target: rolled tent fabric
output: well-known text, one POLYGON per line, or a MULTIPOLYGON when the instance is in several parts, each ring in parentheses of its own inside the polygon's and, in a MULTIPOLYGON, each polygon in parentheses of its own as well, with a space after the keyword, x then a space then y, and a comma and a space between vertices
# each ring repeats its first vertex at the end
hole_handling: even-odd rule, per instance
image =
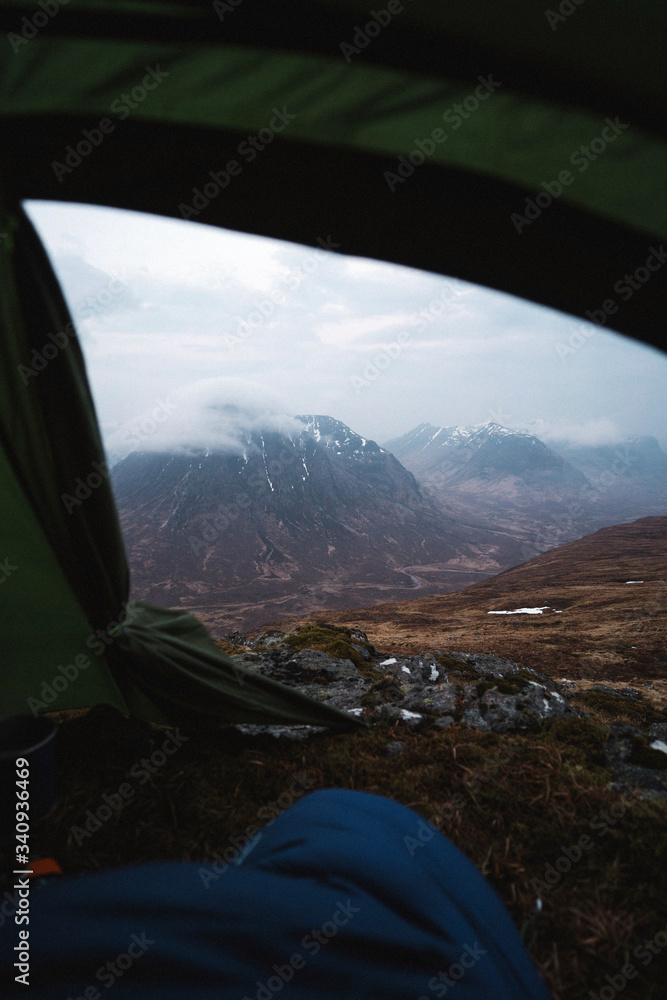
MULTIPOLYGON (((51 565, 51 572, 42 575, 30 614, 43 617, 55 636, 75 618, 79 634, 63 652, 72 662, 57 665, 44 647, 39 662, 29 641, 23 651, 15 632, 3 683, 11 689, 11 712, 33 708, 40 703, 38 681, 56 677, 65 687, 55 708, 79 707, 82 688, 72 673, 86 674, 89 699, 106 700, 147 720, 162 722, 198 718, 225 723, 293 723, 348 728, 360 725, 359 720, 236 665, 220 651, 204 627, 190 614, 129 602, 129 574, 103 448, 80 345, 61 290, 40 241, 23 210, 2 200, 0 216, 0 301, 1 341, 0 442, 14 481, 8 496, 17 498, 22 493, 39 527, 32 541, 51 565), (51 612, 66 580, 68 609, 56 619, 51 612)), ((25 533, 17 543, 27 548, 13 584, 26 586, 30 542, 25 533)))
MULTIPOLYGON (((335 1000, 430 1000, 450 996, 465 1000, 548 1000, 549 995, 505 907, 489 883, 459 849, 407 807, 373 794, 329 789, 306 795, 260 832, 258 840, 244 853, 220 844, 220 861, 147 864, 55 881, 32 891, 30 918, 30 994, 36 998, 81 997, 91 988, 114 987, 114 997, 147 1000, 269 1000, 277 994, 297 1000, 328 998, 335 1000)), ((0 965, 9 964, 13 934, 0 934, 0 965)), ((20 995, 21 986, 8 977, 9 996, 20 995)))

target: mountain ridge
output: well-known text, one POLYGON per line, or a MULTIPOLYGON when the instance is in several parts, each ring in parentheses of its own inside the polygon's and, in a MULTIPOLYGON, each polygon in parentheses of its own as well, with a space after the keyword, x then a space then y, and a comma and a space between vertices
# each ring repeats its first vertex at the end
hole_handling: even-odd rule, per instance
POLYGON ((195 607, 206 605, 245 606, 250 614, 259 615, 266 601, 343 605, 352 597, 362 603, 417 587, 433 592, 454 587, 520 561, 529 542, 527 534, 513 534, 500 527, 487 525, 456 504, 448 506, 420 487, 415 478, 391 453, 332 418, 314 415, 302 417, 303 433, 251 430, 235 450, 192 449, 182 453, 134 452, 112 468, 112 482, 133 574, 133 596, 174 606, 195 607), (425 566, 429 575, 425 581, 411 573, 413 566, 425 566))

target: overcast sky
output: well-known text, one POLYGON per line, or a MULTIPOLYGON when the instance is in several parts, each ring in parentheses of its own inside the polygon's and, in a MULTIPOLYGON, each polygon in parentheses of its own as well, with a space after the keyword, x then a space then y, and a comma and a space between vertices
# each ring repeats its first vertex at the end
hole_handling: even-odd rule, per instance
POLYGON ((532 429, 546 441, 564 437, 588 443, 607 443, 638 434, 653 434, 667 449, 667 356, 623 337, 507 295, 424 272, 201 225, 112 209, 31 201, 26 208, 44 240, 77 322, 100 421, 111 451, 124 453, 170 436, 181 441, 190 433, 194 402, 229 402, 290 414, 319 413, 336 417, 364 436, 382 443, 425 421, 438 425, 479 424, 493 419, 506 426, 532 429), (159 432, 151 433, 151 413, 162 406, 159 432))

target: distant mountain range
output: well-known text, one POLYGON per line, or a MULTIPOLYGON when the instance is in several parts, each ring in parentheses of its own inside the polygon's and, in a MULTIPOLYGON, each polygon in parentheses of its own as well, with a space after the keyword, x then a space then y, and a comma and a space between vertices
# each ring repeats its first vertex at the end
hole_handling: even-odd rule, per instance
POLYGON ((529 431, 508 429, 493 422, 474 427, 439 427, 422 423, 403 436, 384 445, 426 486, 449 501, 457 499, 481 516, 539 529, 534 541, 543 549, 577 538, 601 527, 640 517, 667 513, 667 457, 654 437, 633 438, 615 445, 581 446, 562 441, 548 446, 529 431))
POLYGON ((414 477, 391 453, 329 416, 300 416, 301 433, 250 430, 235 453, 196 450, 188 454, 134 452, 112 468, 112 481, 132 570, 133 596, 175 606, 224 606, 231 615, 265 619, 267 603, 273 613, 320 607, 358 606, 419 589, 427 593, 456 589, 522 561, 537 550, 529 545, 527 533, 487 525, 458 503, 448 504, 431 492, 424 493, 414 477))
POLYGON ((576 491, 586 483, 585 475, 529 432, 511 430, 491 421, 479 427, 437 427, 424 422, 407 434, 386 444, 386 448, 417 476, 443 488, 472 482, 493 484, 495 490, 502 481, 508 485, 514 481, 519 489, 556 490, 576 491))
POLYGON ((408 596, 451 592, 526 561, 536 554, 610 524, 667 511, 667 458, 653 438, 641 438, 615 448, 549 447, 532 434, 491 423, 478 427, 435 427, 426 423, 382 447, 329 416, 302 414, 291 432, 254 428, 244 433, 232 452, 196 449, 174 452, 134 452, 112 467, 112 481, 132 570, 133 596, 168 605, 217 610, 231 628, 259 624, 271 617, 322 608, 358 607, 408 596))

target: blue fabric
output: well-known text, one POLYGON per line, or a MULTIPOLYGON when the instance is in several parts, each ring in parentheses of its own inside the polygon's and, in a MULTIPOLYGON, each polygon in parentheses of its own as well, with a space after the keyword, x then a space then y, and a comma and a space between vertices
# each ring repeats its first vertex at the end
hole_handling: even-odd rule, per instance
MULTIPOLYGON (((97 1000, 112 986, 114 1000, 124 997, 177 1000, 298 1000, 308 998, 400 1000, 449 997, 458 1000, 548 1000, 548 995, 501 900, 478 871, 455 846, 408 808, 378 796, 343 790, 326 790, 307 795, 266 828, 241 864, 153 863, 52 882, 32 891, 29 929, 31 958, 30 997, 97 1000)), ((3 986, 11 983, 9 995, 25 995, 10 969, 18 928, 9 920, 0 931, 3 986)))

